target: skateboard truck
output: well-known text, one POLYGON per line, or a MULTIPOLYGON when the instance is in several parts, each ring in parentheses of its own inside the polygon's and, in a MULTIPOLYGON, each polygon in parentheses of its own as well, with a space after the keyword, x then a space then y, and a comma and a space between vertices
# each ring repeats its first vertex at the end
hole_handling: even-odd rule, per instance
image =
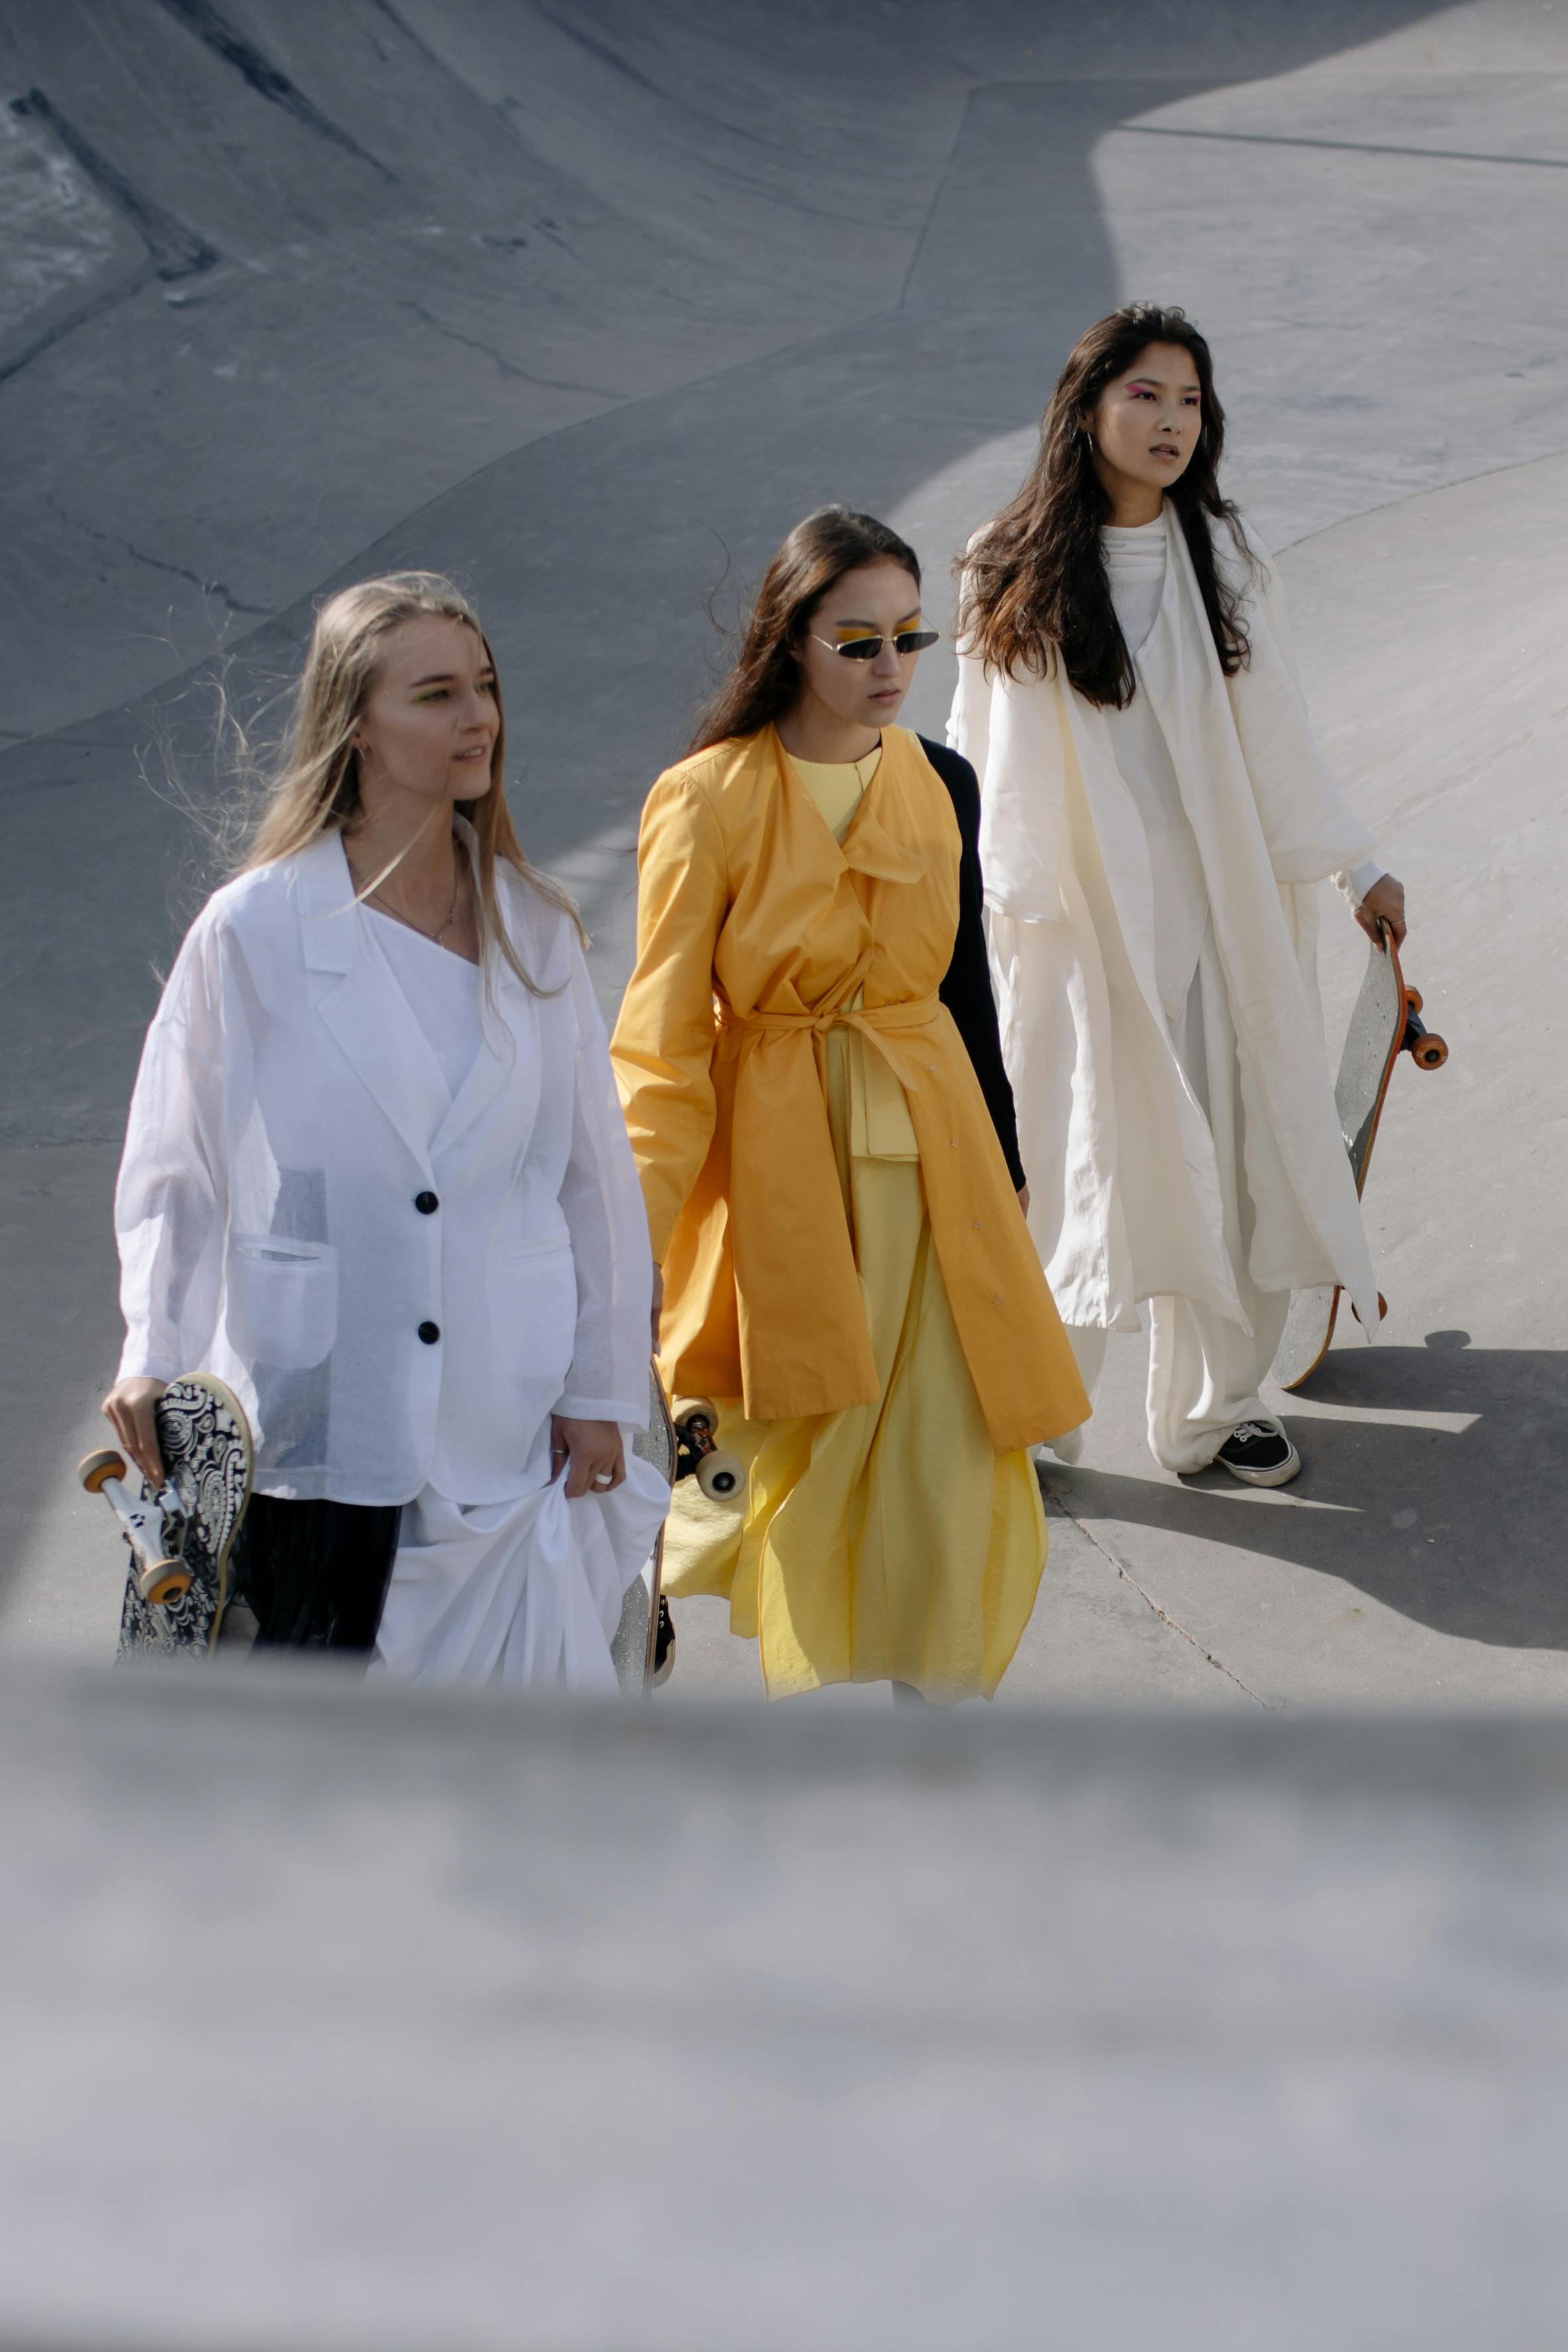
POLYGON ((117 1451, 106 1450, 89 1454, 79 1465, 78 1475, 87 1492, 103 1494, 118 1518, 134 1559, 136 1589, 142 1601, 162 1607, 184 1597, 193 1580, 182 1557, 187 1516, 176 1487, 171 1481, 154 1496, 144 1491, 142 1502, 134 1502, 123 1483, 127 1474, 126 1461, 117 1451))
POLYGON ((1405 1022, 1399 1050, 1409 1053, 1418 1067, 1427 1070, 1442 1067, 1448 1057, 1448 1049, 1442 1036, 1427 1031, 1420 1016, 1423 1007, 1423 1000, 1418 991, 1405 986, 1405 1022))
POLYGON ((695 1475, 700 1492, 710 1500, 731 1501, 743 1490, 746 1481, 745 1466, 739 1457, 718 1446, 715 1436, 719 1418, 712 1402, 700 1397, 678 1400, 672 1414, 676 1435, 675 1479, 695 1475))

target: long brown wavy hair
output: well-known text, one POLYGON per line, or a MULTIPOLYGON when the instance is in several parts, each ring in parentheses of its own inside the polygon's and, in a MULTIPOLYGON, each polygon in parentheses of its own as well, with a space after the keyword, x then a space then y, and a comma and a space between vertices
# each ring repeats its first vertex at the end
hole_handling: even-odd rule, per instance
MULTIPOLYGON (((478 635, 492 670, 498 720, 488 793, 456 808, 472 824, 478 842, 478 922, 482 953, 493 945, 531 992, 541 993, 511 942, 501 913, 497 885, 497 864, 511 866, 546 903, 564 913, 585 940, 575 907, 561 886, 531 864, 515 832, 504 789, 505 720, 493 655, 476 612, 454 583, 437 574, 412 571, 361 582, 330 597, 317 615, 283 750, 266 782, 262 813, 237 870, 248 871, 299 853, 349 825, 359 806, 359 761, 353 737, 377 677, 388 635, 405 621, 429 616, 461 621, 478 635)), ((387 867, 365 890, 379 887, 395 867, 387 867)))
POLYGON ((1250 648, 1239 614, 1240 593, 1216 566, 1209 519, 1224 518, 1245 561, 1249 561, 1236 507, 1222 496, 1216 480, 1226 429, 1206 341, 1180 308, 1132 303, 1099 320, 1075 344, 1043 416, 1039 452, 1019 492, 958 561, 961 637, 990 670, 1007 675, 1048 675, 1058 658, 1072 687, 1102 707, 1125 708, 1135 691, 1135 672, 1112 603, 1099 535, 1113 509, 1094 467, 1089 430, 1100 395, 1152 343, 1177 344, 1191 355, 1201 387, 1201 428, 1192 458, 1167 493, 1184 532, 1222 670, 1229 677, 1247 665, 1250 648))
POLYGON ((847 571, 890 559, 910 573, 919 592, 921 575, 916 553, 898 534, 871 516, 830 504, 813 512, 795 526, 767 565, 731 670, 700 712, 687 748, 687 756, 721 741, 753 734, 784 716, 800 698, 801 677, 796 655, 816 605, 847 571))

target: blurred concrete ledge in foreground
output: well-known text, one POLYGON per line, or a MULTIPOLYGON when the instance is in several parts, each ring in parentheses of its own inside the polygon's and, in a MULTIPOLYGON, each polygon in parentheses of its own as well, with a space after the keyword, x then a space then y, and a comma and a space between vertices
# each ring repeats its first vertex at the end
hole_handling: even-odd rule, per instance
POLYGON ((9 2044, 0 2110, 0 2345, 47 2347, 621 2352, 867 2347, 1192 2352, 1504 2352, 1568 2336, 1563 1993, 1568 1976, 1568 1727, 1550 1721, 919 1713, 547 1706, 370 1689, 300 1667, 244 1674, 11 1672, 0 1682, 0 1956, 9 2044))

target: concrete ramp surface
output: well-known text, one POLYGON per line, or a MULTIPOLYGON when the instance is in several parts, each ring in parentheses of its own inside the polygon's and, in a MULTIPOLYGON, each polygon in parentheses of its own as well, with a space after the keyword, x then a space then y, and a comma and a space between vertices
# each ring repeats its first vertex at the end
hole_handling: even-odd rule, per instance
MULTIPOLYGON (((1394 0, 1079 7, 1005 0, 864 7, 508 0, 11 0, 0 26, 0 824, 5 1024, 0 1034, 0 1267, 8 1330, 0 1444, 0 1642, 106 1654, 114 1622, 114 1549, 70 1478, 118 1352, 108 1201, 136 1054, 166 961, 213 870, 196 814, 216 813, 212 681, 264 730, 323 587, 397 562, 452 568, 479 598, 504 670, 522 836, 583 899, 607 1007, 629 962, 636 814, 721 656, 704 599, 730 613, 789 523, 829 496, 881 512, 916 538, 939 603, 951 553, 1019 478, 1054 373, 1082 325, 1131 294, 1182 299, 1212 339, 1230 422, 1229 486, 1284 558, 1315 708, 1342 772, 1412 895, 1411 969, 1455 1052, 1439 1078, 1399 1077, 1369 1196, 1389 1319, 1379 1350, 1345 1346, 1293 1416, 1309 1469, 1289 1494, 1263 1498, 1161 1479, 1141 1446, 1138 1344, 1119 1347, 1084 1467, 1052 1477, 1057 1561, 1010 1692, 1137 1691, 1249 1708, 1311 1697, 1557 1697, 1568 1631, 1558 1590, 1567 1297, 1552 1145, 1568 1114, 1561 1063, 1543 1048, 1563 944, 1564 270, 1568 260, 1568 12, 1499 0, 1436 10, 1394 0)), ((755 1673, 692 1605, 684 1686, 755 1673)), ((1341 919, 1326 944, 1331 1030, 1353 985, 1357 938, 1341 919)), ((940 727, 952 673, 945 651, 927 657, 910 715, 940 727)))
POLYGON ((0 1999, 23 2016, 0 2109, 0 2330, 15 2345, 315 2352, 1473 2352, 1556 2345, 1563 2315, 1565 1738, 1557 1725, 1098 1717, 820 1719, 803 1710, 526 1706, 496 1697, 363 1691, 299 1666, 239 1674, 10 1672, 0 1685, 0 1999))

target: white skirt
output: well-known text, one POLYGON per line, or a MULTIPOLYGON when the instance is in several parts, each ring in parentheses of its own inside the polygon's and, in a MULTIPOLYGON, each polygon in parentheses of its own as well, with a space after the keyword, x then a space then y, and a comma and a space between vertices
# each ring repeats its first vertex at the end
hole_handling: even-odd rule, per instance
POLYGON ((566 1501, 564 1476, 548 1484, 548 1422, 537 1454, 511 1497, 479 1505, 461 1505, 428 1486, 405 1509, 371 1671, 406 1683, 495 1685, 506 1687, 617 1691, 611 1650, 626 1592, 650 1556, 669 1505, 670 1489, 655 1468, 634 1454, 626 1431, 626 1481, 613 1492, 566 1501))

